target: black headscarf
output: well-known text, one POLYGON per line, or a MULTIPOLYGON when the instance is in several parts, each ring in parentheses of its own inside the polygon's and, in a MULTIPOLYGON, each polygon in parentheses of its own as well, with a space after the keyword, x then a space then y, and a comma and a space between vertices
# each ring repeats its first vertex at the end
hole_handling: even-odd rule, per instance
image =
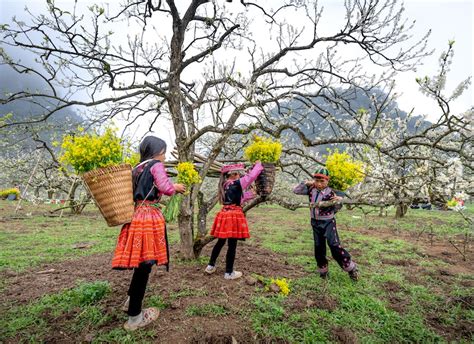
POLYGON ((159 138, 154 136, 146 136, 140 144, 139 148, 140 156, 140 163, 146 160, 151 159, 156 155, 161 153, 166 152, 166 146, 167 148, 166 142, 159 138))

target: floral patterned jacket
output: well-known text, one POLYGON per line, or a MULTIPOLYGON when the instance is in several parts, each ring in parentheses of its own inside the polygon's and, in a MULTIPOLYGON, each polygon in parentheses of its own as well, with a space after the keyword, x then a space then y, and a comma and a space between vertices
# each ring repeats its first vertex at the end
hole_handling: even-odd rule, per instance
MULTIPOLYGON (((313 205, 318 203, 318 202, 331 200, 337 194, 329 187, 324 188, 326 189, 320 190, 313 188, 309 188, 303 181, 293 189, 293 193, 300 195, 307 195, 309 198, 309 202, 313 205)), ((335 214, 341 208, 340 204, 328 207, 310 207, 310 214, 312 219, 319 220, 329 220, 334 218, 335 214)))

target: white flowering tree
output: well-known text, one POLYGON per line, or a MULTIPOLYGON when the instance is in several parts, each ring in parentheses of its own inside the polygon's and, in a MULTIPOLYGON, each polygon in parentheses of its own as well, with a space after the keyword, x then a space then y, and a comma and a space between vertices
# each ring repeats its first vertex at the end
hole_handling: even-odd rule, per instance
POLYGON ((62 133, 68 128, 65 123, 58 124, 42 123, 42 125, 14 127, 10 128, 7 135, 0 135, 0 163, 2 167, 0 174, 0 184, 6 186, 16 186, 20 188, 21 195, 28 200, 34 202, 57 198, 64 198, 68 195, 68 203, 73 213, 80 213, 88 200, 85 194, 82 200, 78 200, 78 189, 82 185, 81 180, 66 170, 59 169, 60 165, 57 156, 59 151, 51 144, 51 137, 43 134, 47 132, 62 133))
MULTIPOLYGON (((105 8, 95 5, 84 10, 77 1, 71 8, 60 8, 51 0, 47 0, 47 14, 32 14, 27 22, 16 20, 1 26, 1 42, 5 49, 26 49, 37 56, 37 65, 28 65, 13 59, 2 49, 2 61, 21 73, 37 73, 44 80, 45 90, 38 95, 23 91, 4 96, 0 102, 9 103, 41 96, 49 99, 56 105, 24 121, 0 125, 4 130, 18 124, 42 122, 59 110, 73 106, 82 106, 94 110, 90 119, 98 124, 119 116, 125 117, 130 125, 148 122, 150 131, 161 132, 157 123, 163 118, 172 122, 180 161, 191 161, 198 149, 203 149, 208 157, 199 172, 204 180, 213 161, 222 155, 225 146, 233 136, 246 136, 256 131, 279 137, 288 132, 295 133, 285 141, 286 146, 283 168, 287 170, 305 166, 298 159, 319 161, 306 148, 329 144, 365 145, 395 159, 402 147, 413 145, 429 145, 431 133, 380 142, 376 135, 380 122, 389 121, 382 116, 383 106, 375 109, 375 117, 350 105, 356 89, 369 95, 373 87, 386 87, 396 71, 412 70, 425 55, 426 36, 415 39, 409 34, 412 26, 403 16, 403 8, 395 0, 375 1, 347 1, 338 26, 331 24, 329 29, 325 28, 322 10, 314 0, 284 0, 268 3, 244 1, 225 6, 225 1, 125 0, 122 5, 105 8), (64 96, 57 92, 59 87, 69 90, 64 96), (299 106, 300 110, 288 106, 290 101, 299 106), (336 117, 333 110, 344 113, 342 117, 336 117), (319 130, 323 122, 325 135, 319 130), (376 73, 366 73, 369 68, 376 73), (321 106, 321 99, 328 106, 321 106), (204 147, 203 142, 212 142, 204 147)), ((208 240, 205 218, 216 198, 205 200, 201 192, 202 185, 196 185, 183 203, 179 218, 181 253, 186 257, 196 257, 208 240), (192 218, 197 204, 202 221, 196 224, 192 218)), ((454 119, 447 118, 438 125, 443 128, 454 119)), ((380 102, 387 105, 391 100, 385 99, 380 102)), ((440 141, 435 148, 446 145, 440 141)))

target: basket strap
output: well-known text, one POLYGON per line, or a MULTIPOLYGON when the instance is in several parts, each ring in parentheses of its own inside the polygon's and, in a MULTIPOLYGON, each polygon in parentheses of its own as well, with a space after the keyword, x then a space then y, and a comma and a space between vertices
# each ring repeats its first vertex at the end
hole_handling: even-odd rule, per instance
POLYGON ((140 205, 141 206, 143 206, 144 203, 153 190, 154 186, 155 188, 156 186, 154 182, 152 187, 144 199, 140 205))

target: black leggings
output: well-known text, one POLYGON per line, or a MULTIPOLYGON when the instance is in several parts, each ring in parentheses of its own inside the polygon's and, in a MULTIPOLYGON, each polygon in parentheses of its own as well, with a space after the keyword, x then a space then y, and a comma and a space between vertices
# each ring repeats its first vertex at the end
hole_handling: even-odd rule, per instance
POLYGON ((219 238, 212 251, 209 263, 209 265, 214 266, 222 248, 227 240, 228 242, 228 247, 226 255, 226 273, 232 273, 236 254, 237 242, 238 239, 230 238, 228 239, 220 239, 219 238))
POLYGON ((326 256, 326 242, 327 242, 334 260, 344 269, 351 267, 351 255, 341 245, 336 227, 336 223, 335 219, 329 220, 317 220, 311 219, 311 224, 313 229, 314 247, 314 252, 316 261, 319 268, 327 267, 328 263, 326 256))
POLYGON ((139 315, 142 310, 142 303, 144 296, 150 272, 151 272, 152 266, 151 264, 147 264, 141 263, 138 268, 135 268, 128 292, 130 299, 129 306, 127 314, 130 316, 135 316, 139 315))

